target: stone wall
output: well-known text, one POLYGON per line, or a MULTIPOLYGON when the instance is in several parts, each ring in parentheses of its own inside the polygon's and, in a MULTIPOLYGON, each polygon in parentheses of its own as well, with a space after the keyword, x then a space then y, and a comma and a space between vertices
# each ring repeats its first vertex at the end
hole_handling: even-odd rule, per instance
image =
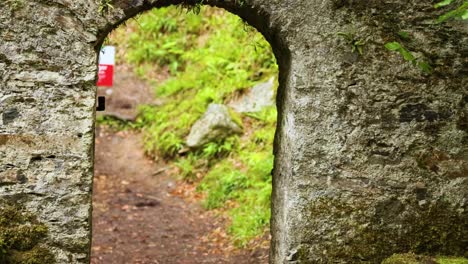
MULTIPOLYGON (((434 10, 430 1, 306 0, 248 0, 242 1, 214 0, 208 2, 239 15, 263 33, 274 49, 280 67, 279 116, 275 147, 271 263, 376 263, 392 253, 410 251, 435 254, 466 254, 468 231, 468 106, 466 58, 467 26, 461 22, 438 25, 431 22, 443 11, 434 10), (417 56, 429 62, 434 68, 432 74, 425 74, 398 54, 384 49, 384 43, 399 39, 417 56), (398 31, 408 31, 412 39, 402 40, 398 31), (362 54, 352 52, 353 44, 362 48, 362 54)), ((111 9, 101 8, 101 0, 1 0, 0 12, 0 216, 6 210, 16 210, 39 226, 45 226, 37 243, 17 251, 24 255, 40 246, 54 255, 57 263, 88 263, 91 232, 91 199, 93 171, 95 88, 97 50, 107 34, 121 23, 145 10, 180 2, 165 0, 113 0, 111 9)))

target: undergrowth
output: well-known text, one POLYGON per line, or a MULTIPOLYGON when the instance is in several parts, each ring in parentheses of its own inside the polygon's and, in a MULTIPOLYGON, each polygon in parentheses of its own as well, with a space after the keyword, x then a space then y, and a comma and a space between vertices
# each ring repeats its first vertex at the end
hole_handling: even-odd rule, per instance
POLYGON ((102 126, 106 126, 118 131, 122 130, 135 129, 140 129, 143 124, 141 123, 134 123, 130 121, 123 120, 109 116, 101 115, 96 117, 96 122, 97 124, 102 126))
POLYGON ((245 134, 206 144, 197 150, 187 150, 184 143, 192 125, 206 110, 210 103, 226 103, 246 89, 277 75, 278 69, 270 46, 257 31, 249 27, 238 17, 216 8, 202 6, 196 13, 174 7, 169 7, 151 11, 128 23, 126 28, 121 28, 112 34, 109 43, 126 52, 117 60, 123 60, 133 66, 138 76, 154 84, 157 96, 164 99, 165 104, 161 106, 141 105, 139 111, 139 119, 132 125, 117 123, 112 120, 102 120, 101 122, 123 128, 137 128, 143 130, 146 152, 152 157, 162 157, 173 162, 178 168, 180 177, 198 184, 197 190, 205 194, 204 206, 208 209, 221 209, 229 215, 231 220, 228 230, 237 246, 244 246, 253 238, 263 234, 269 223, 270 215, 271 173, 273 165, 272 145, 276 123, 276 107, 269 107, 258 113, 239 115, 237 122, 243 122, 245 134), (155 83, 152 77, 156 71, 166 71, 170 77, 162 83, 155 83))

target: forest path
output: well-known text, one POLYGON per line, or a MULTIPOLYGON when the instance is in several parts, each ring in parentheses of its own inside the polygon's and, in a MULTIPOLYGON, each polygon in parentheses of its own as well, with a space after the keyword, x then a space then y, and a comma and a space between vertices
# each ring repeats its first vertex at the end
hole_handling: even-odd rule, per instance
MULTIPOLYGON (((93 238, 91 264, 189 264, 207 263, 220 264, 227 263, 246 264, 267 263, 267 250, 235 250, 222 235, 223 222, 201 208, 198 201, 186 197, 193 197, 193 187, 190 195, 182 195, 183 191, 191 188, 183 183, 175 180, 170 166, 162 162, 156 162, 144 155, 141 133, 133 131, 114 131, 108 128, 97 126, 96 131, 95 160, 95 171, 93 197, 93 238)), ((131 71, 122 67, 120 72, 117 68, 115 85, 112 89, 108 107, 114 115, 131 115, 134 108, 141 103, 152 103, 146 100, 153 97, 149 85, 135 77, 131 71)), ((103 95, 106 91, 100 88, 99 94, 103 95)))

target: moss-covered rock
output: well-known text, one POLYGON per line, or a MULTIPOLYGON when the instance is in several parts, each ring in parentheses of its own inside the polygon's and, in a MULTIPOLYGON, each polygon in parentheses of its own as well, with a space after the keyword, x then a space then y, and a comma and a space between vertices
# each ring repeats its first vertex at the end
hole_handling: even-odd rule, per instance
POLYGON ((386 259, 381 263, 384 264, 437 264, 437 262, 432 258, 424 256, 416 255, 412 253, 408 253, 406 254, 396 254, 386 259))
POLYGON ((411 253, 405 254, 395 254, 388 258, 384 260, 381 264, 468 264, 468 259, 464 258, 448 257, 437 257, 437 258, 419 255, 411 253))
POLYGON ((468 264, 468 260, 467 258, 457 257, 438 257, 437 260, 438 264, 468 264))
MULTIPOLYGON (((332 216, 329 221, 339 223, 345 223, 350 227, 350 231, 340 236, 346 246, 338 248, 327 248, 328 258, 347 258, 353 262, 367 261, 374 260, 378 263, 388 257, 393 252, 411 252, 422 255, 431 255, 436 252, 441 255, 454 256, 464 256, 465 248, 459 242, 467 236, 467 231, 461 227, 467 227, 467 220, 466 213, 455 211, 448 202, 440 201, 430 204, 418 205, 416 200, 406 199, 406 200, 390 197, 389 199, 383 200, 374 205, 362 203, 342 202, 335 199, 322 199, 314 201, 307 210, 309 219, 314 220, 327 214, 332 216), (373 212, 369 214, 367 208, 375 207, 373 212), (355 254, 352 258, 345 256, 355 254), (395 243, 396 238, 399 242, 395 243)), ((305 235, 314 230, 312 226, 304 230, 305 235)), ((307 256, 303 261, 311 261, 307 256)), ((414 262, 394 262, 403 264, 414 262)), ((404 256, 408 258, 409 254, 394 257, 404 256)), ((314 241, 308 241, 309 245, 314 241)))
POLYGON ((48 230, 47 226, 37 220, 37 217, 33 214, 27 211, 21 206, 11 203, 12 202, 0 201, 0 263, 7 264, 50 264, 55 263, 54 257, 50 251, 40 245, 42 239, 46 238, 48 230))
POLYGON ((47 249, 43 247, 37 246, 32 249, 27 251, 12 251, 11 255, 6 263, 11 264, 46 264, 55 263, 55 259, 53 254, 47 249))

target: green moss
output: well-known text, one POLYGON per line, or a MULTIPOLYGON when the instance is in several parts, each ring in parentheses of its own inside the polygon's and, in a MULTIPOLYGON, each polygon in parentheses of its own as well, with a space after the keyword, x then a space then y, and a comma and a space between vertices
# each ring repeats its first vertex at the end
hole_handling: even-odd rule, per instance
POLYGON ((448 257, 438 257, 437 260, 438 263, 441 264, 468 264, 468 259, 466 258, 448 257))
POLYGON ((48 227, 38 221, 34 214, 26 211, 22 206, 2 200, 0 203, 0 263, 5 264, 50 264, 55 263, 54 257, 49 251, 49 250, 40 246, 40 242, 47 237, 48 227))
MULTIPOLYGON (((354 231, 352 236, 342 238, 349 247, 335 248, 327 248, 328 256, 332 259, 348 258, 355 255, 355 261, 375 259, 382 261, 392 252, 413 252, 417 254, 428 255, 436 254, 462 256, 466 250, 463 242, 467 232, 463 227, 467 226, 466 213, 456 211, 449 203, 442 201, 433 201, 422 207, 417 205, 417 201, 403 200, 391 197, 377 204, 368 204, 358 201, 364 201, 364 197, 356 200, 344 201, 338 199, 325 197, 312 203, 308 209, 312 226, 315 219, 322 219, 326 217, 334 220, 336 224, 354 231), (369 210, 372 206, 376 210, 369 216, 369 210)), ((310 239, 314 234, 307 235, 309 228, 304 228, 304 239, 310 239)), ((313 244, 314 241, 307 241, 313 244)))
POLYGON ((418 255, 411 253, 404 254, 395 254, 381 262, 384 264, 468 264, 468 259, 464 258, 448 257, 439 257, 435 258, 426 256, 418 255))
POLYGON ((434 264, 436 263, 432 258, 423 256, 419 256, 412 253, 409 253, 405 254, 397 254, 393 255, 389 258, 385 259, 382 263, 383 264, 421 264, 425 263, 430 264, 434 264))
POLYGON ((47 249, 39 246, 37 246, 32 249, 24 252, 14 251, 12 253, 8 263, 11 264, 48 264, 55 263, 55 259, 51 252, 47 249))

